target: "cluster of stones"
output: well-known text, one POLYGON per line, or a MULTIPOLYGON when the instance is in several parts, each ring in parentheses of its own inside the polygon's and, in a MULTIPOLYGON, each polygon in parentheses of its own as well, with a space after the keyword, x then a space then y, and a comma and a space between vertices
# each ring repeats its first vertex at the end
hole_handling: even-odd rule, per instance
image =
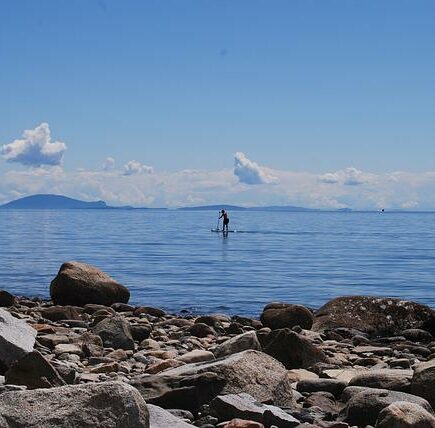
POLYGON ((0 291, 0 372, 0 427, 127 427, 178 428, 195 426, 205 428, 317 427, 330 428, 363 427, 393 428, 408 427, 435 428, 435 313, 431 308, 417 303, 395 299, 355 296, 334 299, 315 312, 299 305, 272 302, 265 307, 259 320, 240 316, 214 315, 171 315, 158 308, 128 305, 129 291, 93 266, 70 262, 63 265, 51 285, 51 301, 13 296, 5 291, 0 291))

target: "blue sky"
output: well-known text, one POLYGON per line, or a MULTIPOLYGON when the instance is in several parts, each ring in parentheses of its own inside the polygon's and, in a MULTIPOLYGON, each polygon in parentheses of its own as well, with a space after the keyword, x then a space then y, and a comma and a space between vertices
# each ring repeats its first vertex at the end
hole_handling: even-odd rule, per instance
POLYGON ((425 192, 431 183, 435 152, 435 2, 422 0, 214 1, 109 1, 5 0, 0 3, 0 147, 21 138, 23 132, 47 122, 53 139, 64 142, 67 148, 51 165, 33 165, 11 155, 0 162, 0 201, 34 191, 65 191, 88 199, 108 195, 92 182, 78 194, 59 184, 59 169, 70 178, 74 171, 97 173, 108 156, 116 161, 110 173, 118 176, 119 194, 110 196, 114 202, 161 204, 171 205, 219 200, 249 204, 276 203, 300 203, 322 206, 324 183, 332 205, 366 207, 411 205, 429 209, 434 203, 425 192), (401 200, 389 186, 381 198, 361 196, 374 181, 348 185, 353 180, 324 180, 324 174, 352 175, 351 167, 361 175, 375 177, 379 192, 381 180, 399 172, 413 176, 408 200, 401 200), (181 200, 170 199, 168 182, 187 169, 204 173, 200 195, 186 184, 181 200), (236 174, 238 151, 244 154, 246 160, 269 170, 253 184, 236 174), (225 181, 221 175, 229 171, 226 188, 213 195, 210 180, 225 181), (23 177, 46 177, 40 187, 25 185, 23 177), (157 181, 164 189, 162 194, 155 195, 157 181), (122 197, 138 185, 134 196, 122 197), (311 177, 310 187, 300 177, 311 177), (418 194, 411 194, 419 181, 418 194), (298 180, 287 178, 296 173, 298 180))

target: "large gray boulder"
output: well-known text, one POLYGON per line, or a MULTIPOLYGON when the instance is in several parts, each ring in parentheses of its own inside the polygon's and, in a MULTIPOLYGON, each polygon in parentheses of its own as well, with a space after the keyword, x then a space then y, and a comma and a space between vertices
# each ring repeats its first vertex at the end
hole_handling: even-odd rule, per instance
POLYGON ((253 350, 247 350, 214 361, 193 363, 166 370, 150 379, 151 376, 140 376, 131 383, 139 389, 146 401, 166 408, 177 407, 174 403, 169 402, 169 398, 176 396, 183 403, 181 408, 189 410, 195 410, 195 404, 204 404, 219 394, 237 394, 245 391, 260 402, 266 402, 281 406, 290 406, 294 405, 292 393, 291 383, 284 366, 273 358, 261 352, 253 350), (182 398, 187 396, 187 392, 191 395, 189 400, 182 398), (207 378, 213 387, 206 384, 207 378), (163 381, 166 388, 161 387, 163 381), (182 394, 184 386, 186 393, 182 394))
POLYGON ((117 316, 106 318, 93 327, 93 333, 101 337, 105 348, 109 348, 129 350, 134 350, 134 341, 131 334, 130 325, 123 317, 117 316))
POLYGON ((270 355, 282 363, 288 369, 308 368, 320 362, 328 362, 328 359, 322 350, 311 343, 309 340, 302 336, 287 328, 284 329, 274 330, 264 339, 264 352, 270 355))
POLYGON ((305 307, 301 305, 282 303, 271 303, 266 305, 260 318, 263 325, 272 329, 292 328, 298 325, 302 328, 307 330, 311 329, 313 322, 313 315, 311 311, 305 307))
POLYGON ((416 368, 412 379, 411 388, 411 393, 422 397, 429 401, 432 407, 435 408, 435 359, 429 360, 431 361, 420 363, 416 368))
POLYGON ((83 306, 90 303, 108 306, 117 302, 124 303, 128 303, 130 294, 127 288, 117 282, 106 273, 95 267, 87 264, 76 262, 68 262, 63 263, 57 275, 50 284, 50 294, 54 303, 58 305, 64 305, 83 306))
MULTIPOLYGON (((431 406, 425 399, 406 393, 395 391, 389 391, 384 389, 366 388, 362 388, 360 392, 356 392, 347 403, 345 411, 345 421, 352 425, 363 426, 370 425, 374 426, 380 412, 385 408, 391 404, 398 401, 404 401, 419 405, 429 412, 433 412, 431 406)), ((349 389, 354 388, 361 388, 359 387, 349 387, 349 389)), ((346 388, 343 395, 346 396, 346 388)))
POLYGON ((259 342, 255 331, 250 331, 231 338, 216 347, 213 351, 216 358, 222 357, 250 349, 257 350, 261 350, 261 346, 259 342))
POLYGON ((165 428, 163 427, 172 428, 191 428, 195 426, 183 421, 169 412, 162 408, 151 404, 146 404, 149 412, 150 428, 165 428))
POLYGON ((391 404, 380 412, 376 424, 376 428, 435 428, 435 417, 429 412, 420 406, 412 403, 399 401, 391 404))
POLYGON ((33 350, 34 345, 37 332, 25 322, 14 317, 4 310, 0 308, 0 371, 4 371, 8 367, 14 362, 33 350))
POLYGON ((101 383, 66 386, 56 388, 4 393, 0 395, 0 428, 69 428, 73 427, 90 428, 149 428, 149 416, 146 404, 136 389, 124 383, 118 382, 101 383))
POLYGON ((420 328, 428 331, 433 334, 435 333, 435 311, 425 305, 410 301, 393 298, 388 298, 364 296, 346 296, 334 299, 330 301, 323 306, 316 312, 313 326, 313 330, 317 331, 321 331, 343 327, 345 328, 356 329, 362 332, 375 335, 381 335, 397 334, 404 330, 412 328, 420 328))

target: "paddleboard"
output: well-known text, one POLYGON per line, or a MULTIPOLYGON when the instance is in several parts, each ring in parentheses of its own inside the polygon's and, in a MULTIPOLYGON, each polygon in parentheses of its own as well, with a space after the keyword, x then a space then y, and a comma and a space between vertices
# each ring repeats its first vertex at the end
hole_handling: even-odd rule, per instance
POLYGON ((211 232, 224 233, 235 233, 238 231, 234 230, 223 231, 220 229, 211 229, 211 232))

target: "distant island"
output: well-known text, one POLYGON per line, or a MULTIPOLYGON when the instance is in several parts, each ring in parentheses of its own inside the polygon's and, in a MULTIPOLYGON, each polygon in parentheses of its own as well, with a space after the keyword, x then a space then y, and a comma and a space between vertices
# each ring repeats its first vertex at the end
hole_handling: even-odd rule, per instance
MULTIPOLYGON (((37 194, 18 199, 7 203, 3 205, 0 205, 0 209, 87 209, 112 210, 116 209, 135 210, 166 210, 166 208, 137 208, 130 206, 122 206, 118 207, 110 206, 104 201, 99 201, 89 202, 71 198, 62 195, 46 194, 37 194)), ((245 207, 233 205, 223 204, 221 205, 209 205, 177 208, 178 210, 187 211, 217 211, 223 209, 230 211, 263 211, 286 212, 319 212, 324 210, 301 207, 293 206, 273 206, 245 207)), ((352 211, 347 208, 335 211, 352 211)))
POLYGON ((60 195, 48 194, 38 194, 21 198, 10 202, 0 206, 1 209, 104 209, 111 208, 103 201, 87 202, 75 199, 60 195))

